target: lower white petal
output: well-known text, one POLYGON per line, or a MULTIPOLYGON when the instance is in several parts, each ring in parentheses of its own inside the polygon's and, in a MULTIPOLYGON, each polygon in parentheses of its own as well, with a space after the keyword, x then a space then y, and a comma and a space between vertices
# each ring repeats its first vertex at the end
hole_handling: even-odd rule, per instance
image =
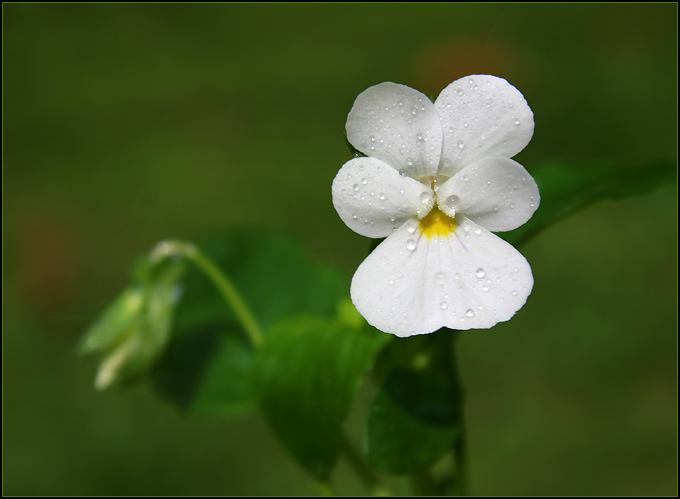
POLYGON ((421 233, 414 218, 389 237, 366 258, 354 275, 351 287, 352 299, 357 309, 371 325, 383 331, 403 337, 433 332, 443 327, 458 329, 489 328, 500 322, 509 320, 524 304, 533 287, 531 268, 525 258, 511 245, 463 216, 457 216, 455 230, 445 235, 435 234, 430 237, 421 233))

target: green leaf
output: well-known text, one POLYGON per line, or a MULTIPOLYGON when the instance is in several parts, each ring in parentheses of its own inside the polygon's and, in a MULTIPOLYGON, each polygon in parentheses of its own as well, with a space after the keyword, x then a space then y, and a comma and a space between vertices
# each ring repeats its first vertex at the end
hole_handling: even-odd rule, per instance
POLYGON ((343 445, 343 423, 348 414, 355 394, 363 375, 371 366, 378 351, 391 337, 366 325, 363 319, 357 320, 344 307, 340 320, 303 316, 278 322, 271 327, 257 360, 258 385, 263 410, 272 427, 288 449, 311 474, 322 480, 327 479, 343 445))
MULTIPOLYGON (((154 376, 155 385, 162 395, 189 413, 231 416, 243 415, 257 404, 257 396, 253 388, 252 370, 254 352, 233 313, 209 280, 198 270, 191 268, 185 281, 185 293, 178 309, 175 328, 166 354, 154 376)), ((250 308, 264 331, 273 323, 301 313, 309 313, 322 317, 330 317, 335 314, 338 302, 347 295, 349 284, 347 278, 334 267, 313 263, 300 245, 285 237, 245 230, 232 230, 209 237, 197 244, 203 253, 212 259, 231 280, 250 308)))
POLYGON ((531 173, 538 185, 541 197, 540 206, 530 220, 524 225, 512 231, 497 234, 515 246, 520 244, 554 222, 594 202, 604 200, 617 200, 649 193, 677 182, 676 162, 670 161, 653 163, 639 167, 625 167, 596 163, 571 164, 555 161, 532 169, 531 173))
POLYGON ((411 474, 434 464, 451 450, 460 434, 460 395, 450 370, 451 353, 449 342, 453 331, 443 330, 437 333, 397 340, 391 343, 382 354, 379 365, 384 379, 381 388, 372 404, 367 427, 367 462, 377 470, 389 474, 400 475, 411 474))
POLYGON ((253 349, 238 331, 230 330, 218 325, 208 326, 191 330, 175 338, 154 376, 155 385, 166 397, 181 408, 194 414, 209 415, 241 416, 255 407, 256 399, 252 383, 252 368, 254 356, 253 349))

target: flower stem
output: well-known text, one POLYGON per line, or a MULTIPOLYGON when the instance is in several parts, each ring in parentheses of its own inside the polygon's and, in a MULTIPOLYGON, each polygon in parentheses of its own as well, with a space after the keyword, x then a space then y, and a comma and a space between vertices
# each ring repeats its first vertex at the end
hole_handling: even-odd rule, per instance
POLYGON ((455 403, 458 408, 458 423, 460 431, 459 435, 452 449, 456 468, 453 489, 454 495, 463 496, 468 495, 467 486, 468 486, 467 475, 467 449, 464 412, 464 403, 463 389, 459 374, 459 370, 456 359, 455 348, 458 332, 456 331, 451 337, 450 360, 451 377, 454 390, 455 403))
POLYGON ((263 334, 252 313, 235 287, 229 279, 214 262, 205 255, 192 243, 177 241, 163 241, 157 245, 151 253, 151 261, 158 260, 166 256, 177 255, 185 258, 197 266, 212 282, 225 300, 231 307, 254 347, 259 347, 263 341, 263 334))
POLYGON ((417 496, 440 496, 436 482, 430 469, 427 467, 412 474, 410 478, 413 492, 417 496))
POLYGON ((376 475, 364 462, 359 456, 357 452, 351 445, 346 435, 343 440, 343 451, 348 461, 366 488, 370 490, 373 496, 387 496, 391 495, 388 490, 382 486, 379 479, 376 475))

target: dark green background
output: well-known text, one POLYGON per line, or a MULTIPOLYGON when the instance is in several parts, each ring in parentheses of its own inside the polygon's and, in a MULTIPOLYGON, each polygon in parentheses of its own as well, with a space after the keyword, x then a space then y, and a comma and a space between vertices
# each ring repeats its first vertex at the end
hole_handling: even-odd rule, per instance
MULTIPOLYGON (((318 260, 338 262, 350 276, 366 254, 370 243, 344 226, 331 205, 330 182, 349 154, 343 138, 345 118, 356 96, 370 85, 393 80, 435 95, 455 78, 478 72, 503 76, 523 92, 535 114, 535 137, 517 159, 528 168, 550 158, 617 161, 623 166, 677 158, 677 4, 538 5, 400 4, 301 5, 3 4, 4 147, 3 198, 3 493, 11 495, 305 494, 315 491, 301 470, 290 461, 259 415, 235 421, 186 418, 144 386, 101 394, 92 389, 95 361, 73 355, 78 337, 127 280, 131 259, 165 237, 192 238, 223 227, 246 225, 295 234, 318 260)), ((647 197, 597 205, 555 225, 521 248, 533 268, 536 288, 515 319, 490 330, 464 332, 459 351, 467 397, 472 492, 489 495, 647 495, 676 494, 677 193, 675 187, 647 197)), ((338 489, 342 493, 362 492, 341 464, 338 489)))

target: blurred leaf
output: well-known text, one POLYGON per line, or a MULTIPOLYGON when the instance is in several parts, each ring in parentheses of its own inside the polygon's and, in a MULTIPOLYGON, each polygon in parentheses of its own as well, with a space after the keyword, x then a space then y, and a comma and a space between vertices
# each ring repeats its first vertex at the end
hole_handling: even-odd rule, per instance
POLYGON ((676 162, 670 161, 654 163, 634 168, 598 163, 570 164, 557 161, 532 169, 531 173, 538 185, 541 197, 540 206, 530 220, 523 227, 498 235, 514 245, 520 244, 554 222, 594 202, 604 200, 617 200, 649 193, 677 182, 676 162))
POLYGON ((173 341, 168 351, 154 377, 156 387, 169 399, 181 408, 195 414, 216 414, 230 416, 239 416, 246 413, 256 405, 256 399, 252 384, 252 367, 254 355, 251 347, 238 331, 230 330, 218 325, 209 325, 185 333, 173 341))
POLYGON ((273 428, 289 450, 309 472, 319 479, 327 479, 343 445, 343 423, 348 414, 356 391, 363 375, 371 366, 378 351, 392 337, 367 326, 363 320, 346 320, 348 311, 342 310, 342 321, 305 316, 282 321, 272 326, 258 358, 257 377, 263 410, 273 428))
MULTIPOLYGON (((194 413, 233 416, 241 415, 254 407, 257 401, 252 382, 252 368, 254 352, 233 313, 209 280, 198 270, 191 268, 185 281, 186 291, 178 310, 175 330, 166 354, 154 376, 154 381, 161 394, 184 410, 194 413)), ((338 302, 347 295, 349 285, 345 276, 333 267, 313 263, 300 245, 285 237, 244 230, 233 230, 212 236, 197 244, 203 252, 215 262, 230 279, 241 294, 265 332, 272 323, 307 311, 323 318, 335 315, 338 302)))
POLYGON ((392 342, 381 355, 379 365, 384 379, 379 392, 372 404, 367 426, 367 456, 369 464, 377 470, 385 473, 399 475, 410 474, 434 464, 452 449, 460 432, 459 417, 461 409, 459 405, 460 396, 459 389, 450 371, 451 354, 449 342, 453 333, 447 329, 433 334, 413 337, 392 342))

